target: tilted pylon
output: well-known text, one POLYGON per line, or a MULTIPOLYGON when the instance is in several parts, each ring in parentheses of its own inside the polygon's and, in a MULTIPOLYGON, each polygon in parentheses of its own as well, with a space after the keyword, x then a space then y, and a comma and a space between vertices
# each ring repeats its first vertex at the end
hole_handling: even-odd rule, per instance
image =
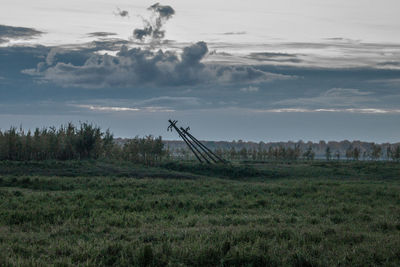
POLYGON ((209 164, 214 163, 225 163, 228 161, 226 161, 217 155, 202 143, 196 138, 188 132, 191 129, 188 127, 185 129, 181 127, 180 126, 180 130, 175 124, 179 121, 173 120, 173 122, 170 118, 169 122, 170 124, 167 129, 168 131, 172 131, 172 129, 176 129, 175 130, 184 141, 189 148, 195 156, 201 163, 205 162, 209 164))

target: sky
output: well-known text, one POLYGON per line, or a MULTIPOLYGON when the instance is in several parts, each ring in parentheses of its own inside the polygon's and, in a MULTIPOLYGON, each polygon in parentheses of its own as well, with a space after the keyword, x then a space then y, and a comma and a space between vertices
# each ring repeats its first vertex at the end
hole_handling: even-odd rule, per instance
POLYGON ((167 132, 168 119, 177 119, 180 126, 190 126, 194 135, 204 140, 294 141, 345 140, 358 140, 378 142, 399 142, 400 122, 400 41, 398 13, 400 2, 393 0, 374 1, 370 0, 311 0, 225 1, 219 0, 191 1, 85 0, 3 0, 0 12, 0 129, 5 130, 12 126, 31 128, 89 121, 111 130, 116 137, 131 137, 151 134, 166 139, 179 139, 176 133, 167 132))

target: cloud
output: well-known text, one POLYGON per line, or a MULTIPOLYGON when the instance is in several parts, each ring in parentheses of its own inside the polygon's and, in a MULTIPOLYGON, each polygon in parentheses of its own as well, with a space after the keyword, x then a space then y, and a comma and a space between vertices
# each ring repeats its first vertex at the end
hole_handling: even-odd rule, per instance
POLYGON ((59 60, 64 62, 65 60, 68 63, 72 63, 73 59, 76 58, 80 61, 85 61, 91 56, 95 53, 102 51, 119 51, 123 45, 130 43, 126 40, 115 38, 108 38, 106 39, 98 40, 87 43, 83 45, 61 46, 51 47, 47 47, 48 51, 46 58, 44 62, 39 63, 38 69, 42 69, 52 65, 59 60))
POLYGON ((259 87, 252 86, 248 86, 248 87, 241 88, 240 91, 243 92, 257 92, 259 91, 259 87))
POLYGON ((20 27, 16 27, 4 25, 0 25, 0 43, 2 42, 6 42, 10 39, 29 39, 40 36, 40 35, 44 33, 33 28, 20 27))
POLYGON ((202 104, 199 98, 195 97, 180 97, 166 96, 162 96, 160 97, 152 98, 137 102, 135 106, 141 107, 156 106, 172 108, 171 107, 177 108, 190 107, 197 107, 202 105, 202 104))
POLYGON ((370 83, 375 83, 387 86, 395 87, 399 87, 400 85, 400 78, 396 78, 392 79, 377 79, 369 80, 370 83))
POLYGON ((322 94, 322 96, 329 97, 346 97, 363 96, 369 95, 373 94, 370 92, 360 91, 359 89, 341 88, 333 88, 329 90, 322 94))
POLYGON ((373 97, 371 92, 362 91, 358 89, 346 88, 333 88, 324 92, 317 96, 305 98, 301 98, 289 99, 275 102, 276 105, 288 105, 307 106, 330 107, 338 107, 353 106, 359 104, 363 104, 367 103, 376 102, 376 99, 373 97))
POLYGON ((92 54, 82 65, 75 65, 71 63, 58 62, 54 62, 55 55, 60 51, 56 49, 52 50, 48 55, 45 62, 39 63, 36 69, 25 70, 23 73, 37 76, 41 79, 53 82, 62 86, 70 86, 90 88, 111 87, 128 87, 145 85, 172 86, 192 85, 212 83, 253 83, 269 81, 277 79, 286 79, 291 77, 262 71, 250 66, 225 66, 204 64, 201 62, 208 52, 208 48, 206 42, 198 42, 184 48, 180 56, 176 53, 172 51, 154 51, 146 49, 136 48, 129 49, 124 45, 116 56, 92 54))
POLYGON ((117 112, 126 111, 133 112, 137 111, 152 112, 163 112, 161 111, 171 112, 177 110, 185 110, 192 109, 203 108, 205 103, 200 99, 196 97, 165 96, 160 96, 141 100, 127 99, 115 99, 111 98, 105 99, 92 99, 80 101, 70 101, 67 105, 71 107, 76 107, 94 111, 105 112, 117 112))
POLYGON ((391 60, 393 61, 386 61, 377 63, 377 67, 378 66, 393 68, 399 68, 400 66, 400 61, 395 61, 391 60))
POLYGON ((138 28, 133 31, 133 37, 138 40, 143 41, 146 37, 150 38, 151 43, 158 42, 165 37, 165 32, 166 31, 162 30, 164 23, 169 19, 175 14, 175 10, 171 6, 165 5, 160 5, 158 2, 147 9, 153 12, 153 19, 149 20, 143 19, 144 24, 145 24, 144 28, 138 28))
POLYGON ((87 50, 93 51, 93 52, 101 50, 110 51, 117 51, 121 49, 123 45, 125 45, 129 44, 129 41, 123 39, 115 38, 109 38, 105 39, 97 40, 91 42, 89 45, 89 49, 87 50))
POLYGON ((116 33, 108 32, 94 32, 86 34, 90 37, 106 37, 110 36, 117 35, 116 33))
POLYGON ((298 108, 281 108, 279 109, 265 109, 253 110, 254 112, 267 113, 322 113, 320 112, 329 113, 348 113, 369 114, 400 114, 400 109, 393 109, 371 108, 356 108, 336 109, 322 108, 318 109, 298 108))
MULTIPOLYGON (((57 47, 50 50, 45 61, 38 64, 36 69, 28 69, 21 71, 25 74, 36 76, 39 81, 49 81, 64 87, 68 86, 90 88, 115 87, 155 86, 175 86, 209 84, 244 84, 266 82, 278 79, 287 79, 293 77, 267 72, 248 65, 238 65, 206 64, 202 62, 208 54, 208 45, 204 42, 199 42, 183 47, 181 53, 169 50, 154 50, 154 46, 139 48, 128 48, 129 41, 118 39, 108 39, 92 42, 88 48, 82 48, 80 52, 86 60, 79 64, 69 61, 61 60, 59 55, 68 53, 68 49, 57 47), (105 51, 119 51, 116 55, 98 54, 98 50, 105 51)), ((142 29, 135 29, 134 34, 136 39, 144 40, 146 36, 150 38, 150 44, 160 41, 164 36, 163 24, 175 14, 175 10, 169 6, 156 3, 147 8, 154 14, 151 20, 145 20, 146 26, 142 29)), ((91 35, 103 36, 108 33, 97 32, 91 35)))
POLYGON ((87 109, 92 111, 101 112, 140 112, 138 111, 147 112, 173 112, 176 110, 171 109, 167 109, 160 107, 145 107, 141 108, 121 107, 108 106, 90 105, 74 105, 75 107, 87 109))
POLYGON ((220 53, 213 54, 213 58, 221 62, 236 64, 269 65, 290 66, 312 68, 370 68, 398 70, 400 66, 398 62, 400 62, 400 44, 392 43, 374 43, 340 42, 330 42, 326 41, 315 43, 285 42, 255 43, 245 43, 241 42, 227 43, 209 43, 211 50, 229 52, 230 55, 225 56, 220 53))
POLYGON ((229 32, 221 33, 224 35, 244 35, 248 33, 245 31, 239 31, 237 32, 229 32))
POLYGON ((47 55, 46 60, 46 64, 50 66, 53 65, 55 58, 56 54, 62 52, 62 49, 58 48, 52 48, 47 55))
POLYGON ((283 53, 269 52, 259 52, 255 53, 249 53, 248 58, 259 61, 262 61, 266 63, 271 62, 292 63, 298 63, 302 62, 302 60, 296 57, 298 56, 294 54, 283 53))
POLYGON ((161 20, 162 19, 168 19, 174 15, 175 14, 175 10, 170 6, 165 6, 161 5, 158 3, 156 3, 149 7, 148 9, 153 11, 159 14, 159 16, 157 19, 161 20))
POLYGON ((115 16, 125 17, 129 17, 129 12, 125 10, 121 10, 121 9, 117 7, 117 11, 115 12, 114 13, 115 16))
POLYGON ((91 110, 98 111, 135 111, 140 111, 140 109, 139 108, 121 107, 100 106, 97 105, 74 105, 74 106, 91 110))

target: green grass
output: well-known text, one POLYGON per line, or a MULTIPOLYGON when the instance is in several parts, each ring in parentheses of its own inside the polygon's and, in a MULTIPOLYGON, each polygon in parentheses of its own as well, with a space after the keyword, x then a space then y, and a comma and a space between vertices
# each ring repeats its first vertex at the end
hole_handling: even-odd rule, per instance
POLYGON ((260 164, 245 167, 236 165, 229 171, 222 166, 207 168, 193 164, 192 169, 183 166, 181 170, 175 170, 179 165, 165 166, 170 168, 147 168, 126 163, 75 162, 20 163, 8 162, 0 166, 0 266, 41 266, 46 265, 69 266, 81 265, 100 266, 126 266, 130 265, 147 266, 334 266, 400 266, 400 182, 397 165, 376 165, 381 174, 375 179, 363 175, 372 166, 347 163, 337 168, 342 172, 336 175, 335 165, 325 165, 321 162, 312 164, 260 164), (246 173, 255 174, 247 180, 246 173), (299 178, 293 177, 299 172, 299 178))
POLYGON ((253 180, 263 181, 267 179, 279 179, 284 178, 297 179, 301 178, 348 179, 361 179, 386 180, 394 179, 396 180, 400 178, 400 164, 396 162, 360 161, 317 161, 280 162, 253 162, 235 163, 224 165, 215 165, 195 164, 192 162, 170 162, 160 165, 169 170, 188 172, 200 175, 211 176, 215 176, 232 179, 253 180))

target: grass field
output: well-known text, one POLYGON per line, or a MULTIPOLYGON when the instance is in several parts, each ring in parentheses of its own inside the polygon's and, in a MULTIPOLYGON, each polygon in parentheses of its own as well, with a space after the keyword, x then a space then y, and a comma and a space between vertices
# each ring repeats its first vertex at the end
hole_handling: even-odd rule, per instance
POLYGON ((199 165, 170 163, 157 168, 148 168, 127 163, 97 162, 1 162, 0 167, 0 266, 44 265, 70 266, 75 265, 108 266, 138 265, 145 266, 372 266, 400 266, 400 164, 360 162, 354 163, 262 163, 210 168, 199 165))

